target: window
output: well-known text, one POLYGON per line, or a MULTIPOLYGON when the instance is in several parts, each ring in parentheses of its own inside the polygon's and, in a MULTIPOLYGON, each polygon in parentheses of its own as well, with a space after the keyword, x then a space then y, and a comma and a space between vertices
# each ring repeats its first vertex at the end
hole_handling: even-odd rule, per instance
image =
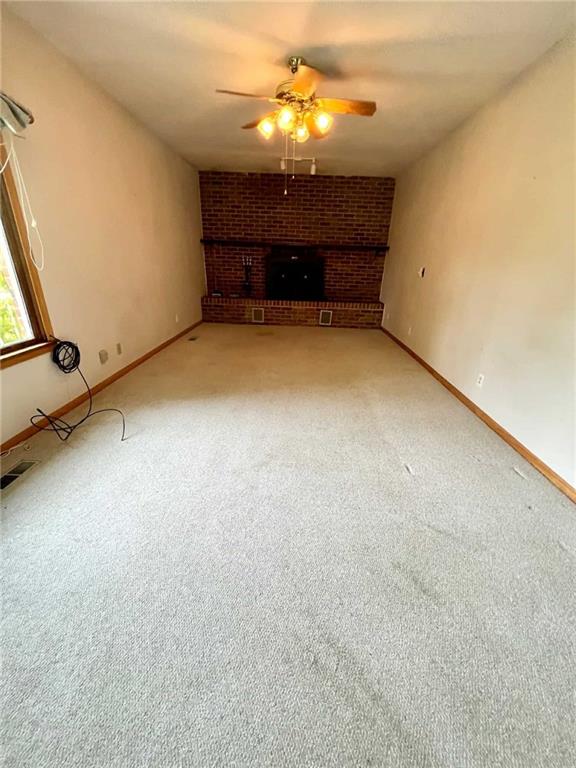
MULTIPOLYGON (((1 177, 0 202, 1 215, 0 238, 0 360, 3 367, 48 351, 52 346, 49 339, 52 332, 37 272, 30 260, 26 226, 10 168, 6 167, 1 177)), ((0 165, 4 164, 5 156, 0 155, 0 165)))

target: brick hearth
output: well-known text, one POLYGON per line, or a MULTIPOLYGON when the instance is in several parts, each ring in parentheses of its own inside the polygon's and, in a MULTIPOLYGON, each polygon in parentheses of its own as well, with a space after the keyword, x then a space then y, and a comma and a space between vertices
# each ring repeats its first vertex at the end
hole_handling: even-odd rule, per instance
POLYGON ((209 297, 203 297, 202 302, 203 319, 207 322, 240 323, 252 323, 252 308, 260 308, 264 309, 264 324, 318 326, 320 310, 332 310, 332 326, 354 328, 379 328, 382 320, 383 305, 379 302, 302 302, 296 301, 209 297))

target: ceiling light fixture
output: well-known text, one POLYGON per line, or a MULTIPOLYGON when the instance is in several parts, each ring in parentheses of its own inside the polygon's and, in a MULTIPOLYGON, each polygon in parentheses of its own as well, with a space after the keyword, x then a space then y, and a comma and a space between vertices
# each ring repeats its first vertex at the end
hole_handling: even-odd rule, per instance
POLYGON ((308 128, 301 122, 296 128, 294 135, 295 140, 299 143, 304 143, 309 139, 310 135, 308 128))
POLYGON ((275 123, 270 117, 266 117, 258 123, 257 128, 261 135, 267 140, 271 138, 274 133, 275 129, 275 123))
POLYGON ((296 113, 293 107, 289 105, 284 105, 277 113, 277 124, 281 131, 288 133, 293 130, 296 123, 296 113))
MULTIPOLYGON (((284 194, 287 195, 288 160, 291 160, 291 177, 295 178, 296 145, 305 143, 311 138, 318 140, 326 138, 334 123, 333 114, 371 116, 377 111, 375 102, 362 100, 318 97, 315 92, 323 77, 320 71, 306 64, 301 56, 291 56, 287 62, 292 76, 288 79, 278 84, 273 96, 220 89, 216 92, 263 100, 275 105, 273 111, 243 125, 243 129, 257 129, 267 141, 273 136, 277 127, 284 139, 284 157, 281 161, 281 167, 285 175, 285 185, 284 194), (292 143, 291 159, 288 151, 289 141, 292 143)), ((316 174, 316 162, 312 161, 310 169, 311 176, 316 174)))
POLYGON ((318 97, 315 92, 323 77, 321 72, 305 63, 301 56, 291 56, 287 61, 291 77, 277 85, 275 94, 272 96, 219 89, 217 92, 264 100, 275 105, 275 112, 252 121, 242 126, 243 130, 257 127, 262 135, 268 139, 274 134, 274 126, 294 142, 303 143, 311 137, 318 140, 325 138, 331 129, 334 121, 333 114, 371 116, 377 111, 375 102, 362 100, 318 97))
POLYGON ((328 113, 323 111, 319 111, 314 116, 314 122, 316 127, 321 134, 325 135, 331 128, 333 124, 334 118, 328 113))

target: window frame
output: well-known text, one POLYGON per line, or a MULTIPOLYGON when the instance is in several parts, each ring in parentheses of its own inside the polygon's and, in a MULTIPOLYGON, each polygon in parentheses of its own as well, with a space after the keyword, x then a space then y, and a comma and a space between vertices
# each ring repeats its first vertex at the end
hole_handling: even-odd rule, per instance
MULTIPOLYGON (((0 177, 0 203, 2 223, 8 243, 13 265, 19 282, 30 322, 34 335, 32 339, 15 343, 0 349, 0 368, 7 367, 51 351, 54 345, 53 330, 37 270, 30 262, 30 247, 25 220, 10 163, 8 163, 0 177)), ((6 164, 7 156, 5 148, 0 146, 0 166, 6 164)))

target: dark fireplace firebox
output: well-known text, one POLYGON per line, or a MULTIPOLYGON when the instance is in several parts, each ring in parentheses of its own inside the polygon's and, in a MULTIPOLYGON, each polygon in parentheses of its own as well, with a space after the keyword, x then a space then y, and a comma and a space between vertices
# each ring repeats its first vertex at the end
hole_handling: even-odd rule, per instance
POLYGON ((315 249, 307 246, 296 246, 281 245, 273 247, 266 259, 266 299, 278 299, 312 301, 324 301, 324 259, 318 255, 315 249))

